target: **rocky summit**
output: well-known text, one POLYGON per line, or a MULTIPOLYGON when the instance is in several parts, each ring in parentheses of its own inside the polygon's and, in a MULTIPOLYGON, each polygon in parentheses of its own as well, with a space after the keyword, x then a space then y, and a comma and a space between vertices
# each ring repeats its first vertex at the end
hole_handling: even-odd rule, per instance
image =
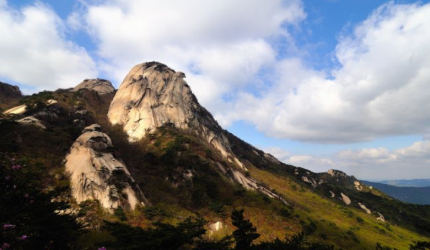
POLYGON ((102 95, 113 93, 115 89, 110 81, 102 79, 97 78, 95 79, 86 79, 81 83, 76 86, 73 90, 74 92, 84 89, 93 90, 102 95))
MULTIPOLYGON (((108 117, 111 123, 123 125, 125 131, 129 136, 131 141, 139 140, 152 131, 161 126, 170 125, 189 132, 199 137, 214 147, 228 161, 242 170, 247 171, 246 167, 233 152, 226 133, 219 125, 208 111, 200 105, 185 80, 185 73, 177 72, 165 65, 157 62, 149 62, 135 65, 124 79, 109 108, 108 117)), ((220 172, 227 176, 233 181, 250 190, 257 190, 271 198, 278 199, 287 204, 284 199, 237 169, 229 165, 218 163, 217 165, 220 172)))
POLYGON ((208 111, 200 105, 185 80, 185 74, 181 72, 177 72, 163 64, 156 62, 149 62, 136 65, 131 70, 123 81, 112 102, 109 109, 108 116, 111 123, 123 125, 125 130, 129 136, 131 141, 135 141, 140 139, 155 129, 162 126, 171 124, 177 128, 188 130, 197 135, 215 147, 226 158, 243 168, 244 166, 232 152, 230 144, 223 130, 208 111))

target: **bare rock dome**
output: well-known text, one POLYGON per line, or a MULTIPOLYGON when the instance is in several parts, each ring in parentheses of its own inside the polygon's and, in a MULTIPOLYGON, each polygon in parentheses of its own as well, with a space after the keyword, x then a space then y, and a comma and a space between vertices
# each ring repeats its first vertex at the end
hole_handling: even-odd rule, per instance
POLYGON ((192 132, 214 146, 226 158, 244 168, 243 164, 235 157, 231 150, 229 142, 224 131, 218 124, 207 110, 200 105, 191 90, 189 86, 184 79, 185 74, 181 72, 177 72, 165 65, 157 62, 150 62, 136 65, 131 70, 123 81, 114 98, 109 109, 108 118, 112 124, 122 124, 131 141, 138 140, 156 128, 168 124, 173 125, 177 128, 188 130, 192 132))
POLYGON ((83 129, 82 135, 75 141, 70 150, 70 154, 66 158, 66 170, 70 175, 72 195, 78 204, 86 200, 98 200, 102 207, 109 209, 112 212, 114 208, 122 207, 128 210, 133 210, 137 204, 144 205, 146 200, 142 193, 134 181, 125 165, 121 160, 114 157, 108 150, 112 146, 112 142, 109 136, 101 131, 101 128, 97 123, 83 129))
POLYGON ((109 94, 114 92, 116 90, 115 89, 110 81, 102 79, 97 78, 95 79, 86 79, 81 83, 76 86, 73 90, 75 92, 80 90, 83 89, 93 90, 97 92, 101 95, 109 94))

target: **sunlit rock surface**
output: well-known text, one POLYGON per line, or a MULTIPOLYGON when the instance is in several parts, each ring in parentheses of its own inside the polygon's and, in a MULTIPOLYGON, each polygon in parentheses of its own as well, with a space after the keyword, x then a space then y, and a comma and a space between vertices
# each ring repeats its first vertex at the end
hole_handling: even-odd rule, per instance
POLYGON ((45 125, 38 119, 36 117, 32 116, 30 116, 17 120, 18 123, 25 125, 31 125, 44 129, 46 129, 45 125))
POLYGON ((98 200, 102 207, 112 210, 120 206, 126 209, 134 209, 137 204, 145 205, 145 198, 135 183, 124 163, 120 160, 115 158, 109 151, 112 147, 112 143, 110 137, 101 131, 101 126, 94 124, 84 129, 81 135, 72 146, 70 150, 70 154, 66 157, 66 170, 70 175, 72 194, 78 204, 86 200, 98 200))
POLYGON ((116 90, 115 89, 110 81, 102 79, 96 78, 98 79, 87 79, 85 80, 74 88, 73 91, 78 91, 82 89, 94 90, 95 91, 102 95, 112 93, 116 90))
POLYGON ((342 193, 341 194, 342 201, 347 205, 350 205, 351 203, 351 201, 349 197, 342 193))
POLYGON ((183 72, 176 72, 163 64, 154 62, 135 65, 124 79, 111 104, 108 114, 109 119, 112 124, 122 124, 131 141, 139 140, 149 132, 160 126, 171 124, 178 128, 188 130, 205 140, 212 145, 227 159, 243 168, 243 164, 234 155, 231 150, 230 144, 223 130, 208 111, 200 105, 188 85, 184 80, 185 76, 183 72))
POLYGON ((137 141, 158 127, 165 125, 170 125, 189 132, 199 137, 216 148, 225 159, 232 164, 225 166, 219 163, 219 170, 231 180, 242 185, 247 189, 258 191, 272 198, 277 199, 284 203, 289 204, 284 199, 245 174, 247 170, 243 164, 233 152, 225 131, 221 128, 209 112, 200 105, 186 82, 184 73, 175 71, 163 64, 155 62, 151 62, 136 65, 124 79, 115 96, 109 109, 108 116, 111 124, 122 124, 131 141, 137 141), (232 166, 234 164, 239 167, 240 171, 232 166))
POLYGON ((24 103, 23 105, 20 105, 9 109, 4 112, 4 114, 13 114, 17 115, 25 113, 27 109, 27 107, 24 103))

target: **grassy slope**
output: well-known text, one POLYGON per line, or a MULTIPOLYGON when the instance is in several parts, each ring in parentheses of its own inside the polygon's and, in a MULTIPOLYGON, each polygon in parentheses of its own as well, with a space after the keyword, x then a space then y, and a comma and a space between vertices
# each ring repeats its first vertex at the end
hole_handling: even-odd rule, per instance
MULTIPOLYGON (((246 214, 258 229, 258 233, 262 234, 261 240, 271 240, 277 237, 282 238, 298 232, 312 224, 316 224, 316 230, 310 237, 316 241, 324 241, 345 249, 373 249, 377 242, 395 247, 399 249, 407 249, 409 245, 413 241, 429 239, 411 231, 390 224, 377 221, 374 215, 367 215, 361 210, 346 206, 338 201, 322 196, 307 186, 297 181, 294 177, 278 175, 255 167, 250 167, 251 176, 264 183, 270 183, 270 187, 287 199, 294 207, 292 215, 283 217, 281 211, 284 206, 255 192, 246 192, 241 195, 236 195, 231 190, 241 190, 238 186, 233 184, 224 177, 219 175, 211 176, 206 172, 202 170, 201 162, 190 159, 196 157, 207 164, 210 168, 215 169, 213 162, 217 161, 225 163, 220 156, 213 152, 208 156, 206 152, 211 146, 192 136, 181 133, 174 129, 163 128, 135 145, 136 149, 129 151, 131 155, 141 151, 142 160, 138 160, 142 165, 133 163, 132 157, 124 157, 129 161, 127 165, 134 171, 137 179, 141 181, 144 190, 156 206, 160 205, 166 209, 172 206, 170 213, 175 214, 179 206, 183 213, 193 214, 198 213, 210 221, 220 220, 226 222, 231 231, 232 227, 228 218, 220 216, 207 208, 212 202, 224 203, 226 215, 235 207, 240 206, 245 208, 246 214), (205 196, 201 197, 205 204, 201 206, 193 206, 192 195, 188 189, 176 188, 171 188, 171 183, 165 180, 168 173, 162 170, 167 167, 160 161, 172 145, 178 136, 185 139, 180 140, 186 146, 174 154, 173 168, 167 171, 171 173, 188 167, 198 176, 204 177, 205 181, 218 184, 217 188, 221 193, 216 197, 205 196), (156 159, 145 165, 145 158, 149 154, 154 154, 156 159), (167 190, 162 194, 156 194, 161 190, 167 190), (357 217, 362 218, 362 222, 358 221, 357 217), (159 185, 165 185, 162 189, 159 185)), ((192 181, 186 181, 181 185, 192 187, 192 181)), ((163 218, 174 223, 174 218, 163 218)))
POLYGON ((429 239, 411 231, 398 227, 377 221, 375 217, 355 208, 350 208, 345 206, 337 201, 322 197, 316 194, 307 188, 303 188, 291 178, 278 176, 266 171, 255 168, 251 168, 251 175, 257 179, 266 183, 271 183, 271 186, 288 199, 296 207, 295 211, 302 217, 307 217, 318 222, 317 237, 323 234, 327 235, 327 241, 344 249, 373 249, 377 241, 378 242, 400 249, 407 249, 410 243, 417 240, 429 240, 429 239), (361 223, 357 221, 357 217, 361 218, 365 221, 361 223), (293 185, 300 186, 295 192, 293 185), (359 242, 355 241, 353 235, 355 235, 359 242))

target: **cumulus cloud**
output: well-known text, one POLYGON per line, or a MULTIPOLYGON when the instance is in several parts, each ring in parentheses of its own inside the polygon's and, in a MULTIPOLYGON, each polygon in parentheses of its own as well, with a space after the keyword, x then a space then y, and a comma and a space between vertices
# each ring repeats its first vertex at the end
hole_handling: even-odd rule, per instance
POLYGON ((270 148, 266 148, 265 151, 275 156, 279 160, 287 164, 291 164, 292 165, 306 168, 311 170, 315 172, 325 172, 329 169, 336 168, 337 166, 335 162, 329 157, 319 157, 308 155, 297 155, 293 154, 286 150, 275 147, 270 148))
POLYGON ((396 150, 394 152, 399 158, 403 159, 407 158, 414 159, 421 159, 423 158, 430 159, 430 141, 426 140, 427 141, 422 141, 414 143, 412 146, 396 150))
POLYGON ((325 172, 329 169, 337 169, 343 171, 349 175, 353 175, 362 179, 404 179, 415 178, 419 176, 422 178, 430 178, 429 166, 430 160, 430 141, 425 140, 416 142, 412 145, 407 147, 394 150, 391 151, 385 148, 367 148, 356 150, 343 150, 329 156, 295 155, 281 148, 267 148, 266 150, 285 163, 306 168, 316 172, 325 172))
POLYGON ((8 6, 6 0, 0 1, 0 29, 3 33, 0 37, 0 53, 2 57, 2 62, 0 65, 0 77, 12 80, 16 82, 31 86, 37 90, 54 89, 61 87, 71 87, 76 85, 85 78, 93 77, 97 75, 94 62, 89 56, 84 48, 78 46, 65 38, 65 27, 63 21, 48 7, 41 3, 24 7, 21 9, 14 9, 8 6))
POLYGON ((251 5, 246 0, 200 1, 194 0, 180 1, 103 0, 89 5, 78 14, 72 14, 68 20, 75 27, 84 27, 97 42, 100 65, 118 84, 133 65, 145 61, 158 60, 186 73, 188 82, 201 103, 209 109, 223 126, 227 126, 238 120, 249 121, 268 136, 282 138, 323 143, 346 143, 372 140, 379 137, 430 133, 427 125, 430 121, 430 90, 427 86, 430 79, 430 14, 430 4, 424 5, 415 4, 407 5, 386 4, 377 9, 364 21, 356 26, 351 33, 341 34, 334 55, 340 66, 335 69, 317 71, 308 66, 299 58, 289 57, 280 59, 276 46, 269 42, 272 37, 284 37, 286 41, 292 41, 288 31, 288 25, 297 25, 306 17, 300 0, 278 1, 255 0, 251 5))
POLYGON ((422 5, 398 5, 391 3, 382 6, 372 13, 366 20, 355 27, 352 33, 341 35, 334 55, 340 64, 339 68, 332 70, 329 74, 311 69, 302 63, 300 58, 288 58, 278 62, 273 73, 277 80, 271 87, 258 95, 249 92, 242 94, 236 102, 232 102, 230 110, 239 110, 239 114, 219 111, 218 116, 223 120, 229 121, 242 119, 250 121, 261 131, 273 137, 325 143, 345 143, 371 140, 379 137, 414 134, 427 134, 430 120, 430 89, 428 85, 430 78, 430 32, 430 4, 422 5))
POLYGON ((69 20, 78 28, 84 21, 86 31, 96 40, 103 70, 117 82, 121 82, 123 78, 133 65, 147 61, 160 61, 175 69, 186 72, 188 82, 201 103, 213 111, 224 109, 223 99, 231 99, 234 94, 260 82, 256 75, 266 66, 276 62, 276 50, 267 40, 273 37, 289 36, 285 27, 295 25, 306 17, 300 0, 253 0, 251 5, 248 0, 211 0, 207 1, 191 0, 180 1, 170 0, 161 1, 137 0, 105 0, 87 4, 85 10, 71 16, 69 20), (83 20, 76 20, 77 16, 82 16, 83 20))

